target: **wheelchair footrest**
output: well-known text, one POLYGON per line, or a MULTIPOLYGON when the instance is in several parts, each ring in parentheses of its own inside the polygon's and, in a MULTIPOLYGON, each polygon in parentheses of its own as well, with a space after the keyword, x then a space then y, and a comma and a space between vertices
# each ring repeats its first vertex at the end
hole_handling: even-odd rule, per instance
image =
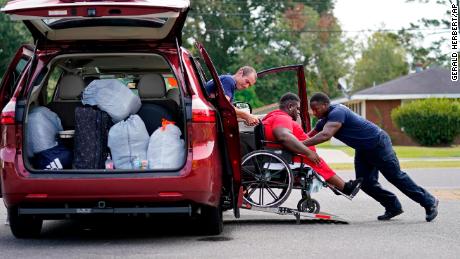
POLYGON ((280 215, 293 215, 296 219, 298 225, 301 219, 312 221, 323 221, 331 223, 341 223, 348 224, 348 221, 335 215, 327 213, 322 212, 318 213, 313 213, 303 212, 293 209, 286 207, 272 207, 274 208, 268 207, 268 208, 252 206, 252 205, 246 203, 240 208, 254 211, 258 211, 277 214, 280 215))

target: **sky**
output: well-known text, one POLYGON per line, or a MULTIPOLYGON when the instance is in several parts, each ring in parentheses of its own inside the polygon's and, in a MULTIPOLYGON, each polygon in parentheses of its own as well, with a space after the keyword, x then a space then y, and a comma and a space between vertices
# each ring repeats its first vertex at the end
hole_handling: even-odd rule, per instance
MULTIPOLYGON (((417 1, 408 3, 404 0, 336 0, 334 12, 340 23, 343 31, 347 31, 368 30, 366 29, 377 30, 383 28, 393 30, 397 30, 405 27, 409 27, 410 23, 415 23, 422 18, 440 18, 444 17, 446 11, 451 5, 441 5, 435 4, 435 0, 431 0, 432 3, 420 3, 417 1)), ((427 38, 427 42, 423 45, 429 44, 430 39, 434 40, 442 35, 449 37, 449 31, 442 33, 439 31, 423 31, 427 38)), ((348 32, 347 35, 351 37, 361 36, 363 39, 365 34, 369 35, 372 33, 348 32)))

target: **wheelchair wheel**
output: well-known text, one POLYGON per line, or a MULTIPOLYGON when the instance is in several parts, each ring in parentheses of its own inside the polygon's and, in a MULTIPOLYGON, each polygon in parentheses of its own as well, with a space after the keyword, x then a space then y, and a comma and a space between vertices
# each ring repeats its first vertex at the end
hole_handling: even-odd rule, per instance
POLYGON ((315 213, 315 214, 320 212, 320 205, 318 201, 314 199, 308 198, 303 198, 298 202, 297 207, 298 211, 303 212, 311 213, 315 213))
POLYGON ((255 207, 276 207, 281 205, 289 196, 293 187, 293 174, 290 167, 281 157, 274 153, 263 150, 258 150, 245 155, 242 159, 242 176, 241 174, 242 183, 245 193, 243 197, 244 201, 255 207))

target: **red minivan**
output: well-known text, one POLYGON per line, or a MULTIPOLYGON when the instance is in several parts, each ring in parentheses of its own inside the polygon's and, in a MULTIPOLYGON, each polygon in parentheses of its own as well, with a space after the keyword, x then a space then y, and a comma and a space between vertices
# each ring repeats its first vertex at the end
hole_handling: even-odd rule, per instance
MULTIPOLYGON (((240 172, 240 154, 238 122, 232 104, 226 99, 212 62, 201 44, 196 45, 206 66, 201 66, 200 62, 181 46, 181 33, 190 4, 188 0, 159 1, 155 0, 78 1, 72 0, 18 0, 8 2, 2 10, 14 19, 23 21, 33 36, 35 44, 21 46, 10 64, 1 84, 0 94, 1 116, 1 134, 0 147, 2 196, 8 212, 12 234, 18 238, 36 237, 40 234, 43 220, 85 215, 180 214, 191 216, 197 220, 203 233, 213 235, 221 233, 223 228, 222 211, 232 209, 237 218, 242 199, 240 172), (178 168, 163 170, 108 170, 104 169, 84 170, 73 169, 45 170, 34 168, 27 145, 29 114, 31 109, 38 106, 46 107, 59 116, 64 130, 73 130, 75 126, 75 109, 81 102, 81 92, 93 79, 117 79, 139 95, 143 108, 153 104, 172 115, 182 133, 186 149, 182 165, 178 168), (219 85, 216 95, 210 98, 204 89, 207 79, 202 68, 206 68, 219 85)), ((283 71, 297 71, 302 96, 306 96, 303 66, 292 66, 265 71, 260 75, 283 71)), ((306 102, 302 100, 303 111, 301 115, 306 119, 306 102)), ((153 115, 158 111, 152 108, 146 116, 153 115)), ((148 118, 143 118, 148 129, 148 118)))

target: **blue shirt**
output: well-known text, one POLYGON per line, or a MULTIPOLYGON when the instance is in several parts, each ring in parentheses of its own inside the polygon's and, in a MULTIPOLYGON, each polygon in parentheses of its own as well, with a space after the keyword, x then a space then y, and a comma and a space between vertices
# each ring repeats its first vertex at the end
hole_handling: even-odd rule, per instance
POLYGON ((347 145, 355 149, 373 149, 378 143, 380 134, 382 131, 378 126, 358 115, 345 106, 340 104, 338 104, 329 106, 329 111, 326 117, 319 120, 315 127, 315 131, 319 132, 323 130, 324 126, 327 122, 338 122, 342 124, 341 128, 336 133, 334 137, 345 143, 347 145))
MULTIPOLYGON (((224 91, 225 95, 229 97, 230 98, 230 102, 233 102, 233 99, 236 88, 236 82, 231 75, 221 75, 223 76, 219 76, 219 78, 222 84, 224 91)), ((208 94, 215 93, 216 89, 216 85, 213 80, 211 80, 206 83, 205 87, 208 94)))

